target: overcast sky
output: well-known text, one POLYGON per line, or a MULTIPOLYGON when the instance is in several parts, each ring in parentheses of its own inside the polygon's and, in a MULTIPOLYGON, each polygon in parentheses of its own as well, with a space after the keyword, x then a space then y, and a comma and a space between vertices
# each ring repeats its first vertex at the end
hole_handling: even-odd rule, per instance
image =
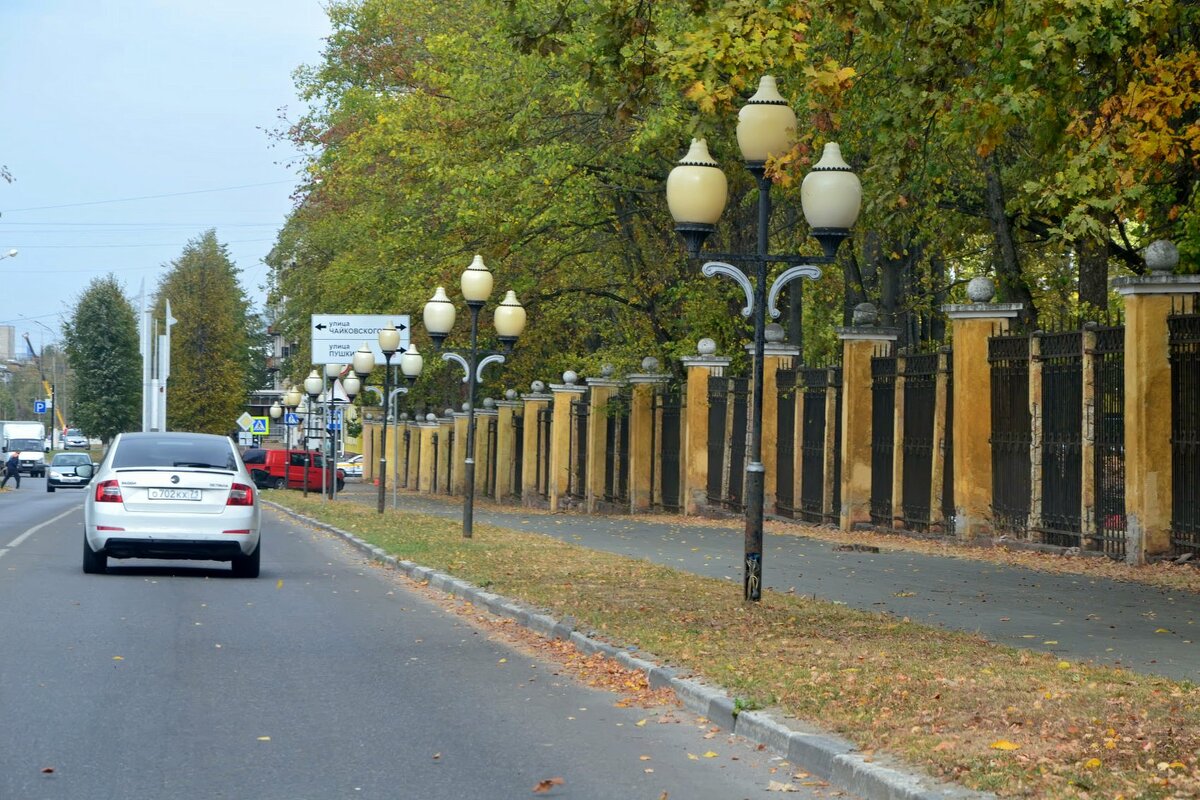
POLYGON ((27 330, 35 347, 60 338, 61 325, 93 278, 114 273, 132 300, 143 284, 152 293, 169 262, 178 257, 186 243, 210 227, 227 246, 250 298, 261 307, 266 271, 261 263, 286 215, 297 183, 293 150, 268 138, 284 106, 293 120, 300 110, 291 74, 298 66, 317 63, 329 27, 321 0, 0 0, 0 165, 6 165, 15 181, 0 184, 0 255, 18 248, 17 257, 0 259, 0 324, 15 326, 18 344, 27 330))

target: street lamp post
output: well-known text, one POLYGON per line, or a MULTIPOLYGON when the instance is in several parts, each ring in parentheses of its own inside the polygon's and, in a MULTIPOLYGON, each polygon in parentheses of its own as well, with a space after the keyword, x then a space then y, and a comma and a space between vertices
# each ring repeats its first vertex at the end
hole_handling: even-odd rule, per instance
POLYGON ((323 388, 323 379, 314 368, 304 382, 304 388, 308 402, 306 418, 306 428, 304 446, 306 470, 303 479, 303 496, 307 497, 307 487, 312 466, 311 451, 308 440, 312 427, 312 417, 316 409, 317 400, 323 388))
MULTIPOLYGON (((465 480, 463 530, 463 538, 471 538, 473 530, 473 507, 475 475, 475 441, 476 437, 475 398, 476 388, 485 367, 492 363, 503 363, 525 326, 526 313, 512 290, 508 290, 505 297, 493 312, 493 323, 499 340, 504 346, 505 354, 488 351, 481 353, 478 347, 478 317, 492 291, 494 278, 480 255, 476 256, 460 277, 460 286, 471 315, 470 344, 468 349, 461 352, 451 351, 442 353, 443 360, 453 360, 461 366, 465 373, 463 381, 468 384, 467 401, 468 425, 464 476, 465 480)), ((456 314, 454 306, 446 295, 443 287, 439 286, 431 300, 426 303, 423 314, 425 326, 439 351, 454 324, 456 314)))
POLYGON ((292 425, 286 421, 288 417, 295 413, 301 401, 301 394, 298 388, 293 384, 283 397, 286 430, 285 441, 287 458, 285 460, 284 488, 290 488, 290 470, 292 443, 292 425))
MULTIPOLYGON (((380 329, 378 335, 378 344, 384 356, 384 388, 381 400, 383 408, 378 475, 377 512, 382 514, 385 506, 386 478, 386 443, 388 419, 394 394, 407 393, 408 387, 391 388, 391 358, 400 347, 400 333, 392 323, 380 329)), ((409 386, 420 376, 423 366, 423 358, 414 344, 401 351, 400 368, 409 386)), ((352 368, 359 381, 364 383, 375 364, 374 355, 365 342, 352 358, 352 368)))
MULTIPOLYGON (((736 281, 747 297, 742 316, 754 317, 753 390, 749 452, 745 481, 746 509, 744 552, 744 598, 751 601, 761 600, 765 471, 762 461, 762 431, 766 310, 777 318, 776 298, 785 285, 801 276, 816 280, 822 274, 818 264, 834 263, 839 245, 849 235, 861 205, 861 184, 842 158, 837 143, 826 143, 822 157, 805 178, 800 191, 803 209, 813 235, 822 246, 823 256, 769 254, 770 179, 766 174, 766 160, 790 150, 797 118, 778 91, 773 77, 764 75, 755 94, 740 111, 736 137, 747 168, 758 183, 757 250, 753 254, 717 254, 701 268, 705 276, 723 275, 736 281), (767 290, 768 266, 774 262, 788 265, 767 290), (753 265, 753 281, 749 275, 726 261, 738 261, 753 265)), ((696 259, 724 209, 727 195, 727 179, 709 153, 704 139, 697 139, 666 181, 668 204, 691 257, 696 259)))

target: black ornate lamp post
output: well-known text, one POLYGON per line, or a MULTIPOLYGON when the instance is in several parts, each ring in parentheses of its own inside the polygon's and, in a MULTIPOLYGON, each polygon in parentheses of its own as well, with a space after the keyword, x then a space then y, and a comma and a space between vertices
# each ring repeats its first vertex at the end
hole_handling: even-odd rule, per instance
POLYGON ((305 453, 306 469, 303 479, 303 495, 307 497, 307 488, 312 462, 308 439, 311 434, 312 426, 312 417, 316 410, 317 400, 323 389, 323 379, 314 368, 304 382, 304 390, 307 397, 306 432, 304 444, 305 453))
MULTIPOLYGON (((756 93, 740 111, 736 137, 746 165, 758 182, 757 248, 755 253, 717 254, 701 268, 704 276, 724 275, 735 280, 747 296, 743 316, 754 317, 752 426, 745 482, 746 499, 744 597, 755 602, 761 599, 765 470, 762 463, 763 385, 766 311, 777 317, 776 299, 785 285, 798 277, 818 278, 822 274, 818 264, 833 263, 840 242, 846 238, 857 217, 861 201, 861 183, 841 157, 837 143, 826 143, 822 157, 802 183, 801 198, 805 216, 823 250, 823 256, 769 254, 770 181, 765 169, 767 159, 790 151, 797 118, 778 91, 773 77, 764 75, 756 93), (768 291, 768 266, 774 262, 791 265, 775 278, 768 291), (753 277, 726 261, 742 262, 753 266, 753 277)), ((690 151, 670 173, 667 183, 667 202, 691 258, 698 258, 705 239, 713 231, 727 200, 727 180, 708 151, 705 140, 693 140, 690 151)))
MULTIPOLYGON (((463 382, 468 384, 467 412, 468 424, 464 474, 465 482, 463 528, 463 538, 471 538, 473 530, 473 508, 475 473, 475 392, 484 368, 491 363, 503 363, 525 326, 526 313, 512 290, 508 290, 505 297, 493 312, 493 322, 499 341, 503 344, 505 352, 480 351, 478 347, 478 318, 492 291, 494 278, 480 255, 476 255, 460 278, 461 291, 471 313, 470 347, 466 350, 443 352, 441 358, 457 362, 464 370, 463 382)), ((426 303, 423 314, 425 326, 439 351, 454 324, 456 314, 454 305, 447 297, 443 287, 439 286, 431 300, 426 303)))
MULTIPOLYGON (((393 390, 391 386, 391 358, 400 348, 400 331, 391 323, 386 327, 379 330, 378 343, 384 358, 384 386, 381 400, 383 408, 378 475, 378 488, 377 511, 382 514, 385 506, 386 478, 386 444, 388 419, 392 409, 393 395, 408 392, 408 387, 398 387, 393 390)), ((401 352, 400 365, 401 371, 410 386, 422 372, 423 360, 415 345, 410 345, 401 352)), ((375 365, 375 357, 365 342, 353 356, 351 367, 358 379, 364 382, 375 365)))
POLYGON ((292 442, 292 424, 286 421, 298 408, 302 398, 300 390, 293 384, 283 397, 283 405, 285 413, 285 423, 287 427, 286 438, 286 448, 287 456, 285 463, 284 488, 290 488, 290 470, 292 442))

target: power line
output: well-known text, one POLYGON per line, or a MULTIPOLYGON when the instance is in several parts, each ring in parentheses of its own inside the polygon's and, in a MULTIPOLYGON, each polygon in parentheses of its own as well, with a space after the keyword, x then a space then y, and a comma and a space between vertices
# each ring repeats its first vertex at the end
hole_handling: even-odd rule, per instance
MULTIPOLYGON (((45 249, 83 249, 116 248, 163 247, 177 247, 182 246, 177 242, 164 243, 120 244, 86 244, 64 245, 14 245, 18 249, 22 250, 45 249)), ((220 242, 224 244, 261 243, 274 241, 274 239, 256 239, 254 240, 233 240, 220 242)))
POLYGON ((136 201, 150 199, 156 199, 217 192, 231 191, 275 185, 288 184, 295 184, 295 180, 283 180, 236 186, 161 194, 104 200, 12 209, 8 209, 9 213, 67 208, 136 201))

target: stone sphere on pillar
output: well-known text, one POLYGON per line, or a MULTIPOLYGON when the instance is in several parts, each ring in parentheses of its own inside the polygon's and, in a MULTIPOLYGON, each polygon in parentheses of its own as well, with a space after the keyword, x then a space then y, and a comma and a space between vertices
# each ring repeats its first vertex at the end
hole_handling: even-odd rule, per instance
POLYGON ((991 301, 995 294, 995 285, 993 280, 986 276, 978 276, 970 280, 967 286, 967 296, 971 303, 987 303, 991 301))
POLYGON ((876 308, 873 304, 864 302, 855 306, 853 313, 853 322, 854 326, 873 326, 877 324, 878 320, 878 313, 876 308))
POLYGON ((717 346, 714 340, 706 337, 701 339, 697 345, 697 352, 702 356, 712 356, 716 354, 717 350, 717 346))

